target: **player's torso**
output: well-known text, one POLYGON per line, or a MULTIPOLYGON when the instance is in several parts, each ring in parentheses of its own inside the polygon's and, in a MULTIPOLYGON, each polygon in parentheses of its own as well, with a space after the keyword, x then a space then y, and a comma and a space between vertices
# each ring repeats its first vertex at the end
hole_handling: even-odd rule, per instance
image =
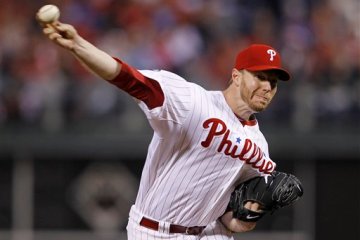
POLYGON ((171 136, 159 136, 155 133, 154 137, 149 147, 149 154, 144 169, 136 205, 141 211, 150 217, 187 226, 194 225, 206 225, 221 215, 226 208, 230 194, 235 184, 240 178, 245 179, 269 169, 268 162, 263 160, 263 155, 268 155, 267 144, 257 125, 243 125, 227 105, 222 93, 206 91, 200 87, 193 87, 191 111, 181 126, 177 125, 171 130, 171 136))

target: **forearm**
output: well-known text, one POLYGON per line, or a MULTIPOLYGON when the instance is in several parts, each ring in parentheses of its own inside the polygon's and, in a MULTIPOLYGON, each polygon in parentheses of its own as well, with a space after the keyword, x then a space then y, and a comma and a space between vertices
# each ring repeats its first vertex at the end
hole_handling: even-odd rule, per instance
POLYGON ((161 106, 164 100, 164 96, 160 84, 155 80, 147 78, 136 69, 130 66, 118 59, 115 59, 111 56, 98 48, 80 36, 72 25, 66 24, 60 22, 56 22, 51 24, 42 25, 44 34, 51 40, 58 45, 70 51, 87 70, 110 82, 128 93, 132 96, 144 102, 150 109, 161 106))
POLYGON ((114 60, 110 55, 103 51, 99 49, 84 39, 79 35, 78 35, 73 38, 75 43, 71 51, 76 58, 78 59, 81 64, 91 72, 106 80, 112 80, 118 75, 121 70, 121 64, 114 60))

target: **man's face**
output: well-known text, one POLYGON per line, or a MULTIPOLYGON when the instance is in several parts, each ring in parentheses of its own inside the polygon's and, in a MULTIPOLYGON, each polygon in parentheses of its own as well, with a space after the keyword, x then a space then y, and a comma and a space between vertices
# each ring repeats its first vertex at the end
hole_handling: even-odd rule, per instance
POLYGON ((240 95, 243 100, 252 110, 256 112, 260 112, 267 108, 276 93, 277 89, 277 84, 278 78, 276 72, 270 71, 263 71, 251 72, 243 69, 241 85, 240 88, 240 95))

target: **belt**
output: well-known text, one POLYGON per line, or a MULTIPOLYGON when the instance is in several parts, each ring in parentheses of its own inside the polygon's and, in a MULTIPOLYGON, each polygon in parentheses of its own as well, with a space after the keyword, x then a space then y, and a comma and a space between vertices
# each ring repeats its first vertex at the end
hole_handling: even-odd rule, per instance
MULTIPOLYGON (((200 226, 186 227, 178 225, 172 224, 170 224, 169 233, 180 233, 190 235, 198 235, 204 230, 205 226, 200 226)), ((159 222, 143 217, 140 222, 140 225, 147 228, 158 231, 159 229, 159 222)))

